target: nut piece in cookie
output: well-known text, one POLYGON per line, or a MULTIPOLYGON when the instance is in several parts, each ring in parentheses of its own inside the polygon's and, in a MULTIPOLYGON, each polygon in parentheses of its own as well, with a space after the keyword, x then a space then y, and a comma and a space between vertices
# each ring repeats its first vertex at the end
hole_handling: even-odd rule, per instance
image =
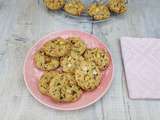
POLYGON ((93 48, 91 49, 87 49, 84 54, 84 58, 88 61, 94 62, 100 70, 104 70, 109 66, 110 60, 109 53, 104 51, 105 50, 102 50, 98 48, 93 48))
POLYGON ((85 59, 81 56, 75 54, 71 54, 73 55, 62 57, 60 60, 60 65, 62 66, 62 70, 65 72, 70 72, 74 73, 76 68, 79 67, 80 62, 84 60, 85 59))
POLYGON ((36 67, 42 70, 48 70, 46 71, 56 69, 59 65, 59 59, 54 57, 47 56, 44 51, 45 50, 40 49, 40 50, 36 52, 34 56, 34 60, 36 67))
POLYGON ((63 39, 63 38, 57 37, 59 38, 56 38, 45 43, 43 47, 44 50, 47 55, 54 57, 60 57, 64 56, 70 52, 70 46, 69 42, 63 39))
POLYGON ((126 12, 127 11, 127 7, 125 3, 125 0, 110 0, 107 6, 109 7, 110 11, 120 14, 122 14, 126 12))
POLYGON ((71 54, 75 54, 82 55, 86 49, 86 44, 78 37, 71 37, 67 38, 67 39, 71 45, 71 54))
POLYGON ((43 0, 44 3, 48 9, 53 10, 57 10, 61 9, 64 5, 65 1, 64 3, 64 0, 43 0))
POLYGON ((89 16, 90 16, 95 20, 101 20, 106 19, 110 17, 110 12, 108 8, 108 7, 103 4, 99 3, 92 3, 89 7, 88 12, 89 16))
POLYGON ((82 61, 80 65, 75 71, 75 78, 77 83, 83 90, 88 91, 93 90, 99 86, 101 78, 99 69, 97 67, 93 62, 82 61))
POLYGON ((65 5, 64 8, 64 10, 68 13, 72 15, 78 16, 82 15, 80 14, 84 11, 84 7, 85 8, 83 3, 79 0, 68 0, 65 5))
POLYGON ((56 72, 50 71, 52 72, 45 72, 41 77, 39 81, 38 86, 40 92, 45 95, 48 95, 48 91, 50 82, 53 78, 58 77, 58 73, 56 72))
POLYGON ((61 102, 73 102, 79 99, 82 93, 82 91, 79 86, 77 86, 74 75, 67 73, 60 73, 60 75, 59 73, 60 77, 59 79, 55 79, 53 78, 50 83, 49 86, 49 95, 54 101, 61 102))

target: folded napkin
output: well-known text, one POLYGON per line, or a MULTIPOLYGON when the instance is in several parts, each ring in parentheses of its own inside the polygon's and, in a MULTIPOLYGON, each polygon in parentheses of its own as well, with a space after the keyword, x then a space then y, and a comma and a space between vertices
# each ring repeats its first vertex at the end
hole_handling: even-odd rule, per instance
POLYGON ((150 38, 136 38, 124 37, 120 39, 122 54, 123 61, 124 65, 126 78, 128 87, 129 95, 130 98, 135 99, 160 99, 160 39, 150 38))

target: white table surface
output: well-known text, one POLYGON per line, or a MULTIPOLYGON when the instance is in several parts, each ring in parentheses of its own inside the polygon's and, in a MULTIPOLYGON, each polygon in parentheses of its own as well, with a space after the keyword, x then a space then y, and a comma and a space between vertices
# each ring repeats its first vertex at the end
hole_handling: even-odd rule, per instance
POLYGON ((129 8, 127 16, 119 16, 115 17, 110 21, 96 24, 92 24, 85 21, 76 20, 68 17, 63 14, 54 14, 47 11, 40 0, 0 0, 0 120, 160 120, 160 100, 129 100, 124 75, 119 44, 119 38, 123 36, 144 37, 153 37, 160 38, 160 7, 159 0, 130 0, 128 6, 129 8), (36 101, 27 90, 23 80, 23 76, 22 72, 24 59, 27 51, 38 39, 50 32, 60 30, 64 30, 67 29, 76 29, 94 34, 107 44, 112 53, 115 67, 115 74, 112 85, 108 93, 100 100, 95 104, 81 110, 65 112, 48 108, 36 101))

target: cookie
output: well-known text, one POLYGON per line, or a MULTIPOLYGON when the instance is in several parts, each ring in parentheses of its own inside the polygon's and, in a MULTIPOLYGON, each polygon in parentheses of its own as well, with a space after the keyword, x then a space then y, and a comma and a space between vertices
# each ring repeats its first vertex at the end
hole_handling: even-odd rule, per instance
POLYGON ((71 37, 67 38, 67 39, 71 45, 71 54, 75 54, 82 55, 86 49, 86 44, 78 37, 71 37))
POLYGON ((58 78, 58 73, 53 71, 49 72, 45 72, 41 77, 38 83, 38 87, 40 92, 45 95, 48 95, 48 91, 50 82, 53 78, 56 79, 54 78, 58 78))
POLYGON ((42 70, 47 70, 45 71, 56 69, 59 65, 59 59, 54 57, 47 56, 42 48, 40 51, 39 49, 39 51, 35 53, 34 58, 35 63, 36 67, 42 70))
POLYGON ((77 87, 77 83, 76 83, 74 75, 67 73, 60 73, 59 76, 60 74, 60 78, 58 79, 52 79, 49 85, 49 95, 54 101, 61 102, 73 102, 79 99, 82 93, 82 91, 78 85, 77 87))
POLYGON ((75 70, 75 78, 77 83, 84 91, 88 91, 93 90, 99 86, 100 82, 100 72, 96 65, 92 62, 83 61, 79 64, 81 65, 75 70))
POLYGON ((90 16, 95 20, 101 20, 106 19, 110 17, 110 12, 108 8, 108 7, 103 4, 99 3, 93 3, 89 6, 88 11, 89 16, 90 16))
POLYGON ((65 5, 64 8, 64 10, 68 13, 72 15, 78 16, 82 15, 80 14, 84 11, 84 7, 85 8, 83 3, 79 0, 68 0, 65 5))
POLYGON ((69 51, 70 53, 70 45, 67 41, 62 38, 58 37, 59 38, 56 38, 45 43, 43 47, 44 50, 47 55, 54 57, 60 57, 65 56, 69 51))
POLYGON ((65 72, 70 72, 74 73, 76 68, 79 66, 80 62, 84 60, 85 59, 81 56, 74 54, 67 56, 61 58, 60 61, 60 65, 62 66, 62 70, 65 72))
POLYGON ((110 62, 109 53, 104 51, 105 50, 102 50, 98 48, 95 48, 91 49, 87 49, 84 54, 84 58, 88 61, 91 61, 95 63, 100 70, 104 70, 108 67, 110 62))
POLYGON ((57 10, 61 9, 64 5, 65 4, 64 0, 43 0, 44 3, 48 9, 53 10, 57 10))
POLYGON ((125 0, 110 0, 107 6, 109 7, 110 11, 120 14, 122 14, 126 12, 127 11, 127 7, 125 3, 125 0))

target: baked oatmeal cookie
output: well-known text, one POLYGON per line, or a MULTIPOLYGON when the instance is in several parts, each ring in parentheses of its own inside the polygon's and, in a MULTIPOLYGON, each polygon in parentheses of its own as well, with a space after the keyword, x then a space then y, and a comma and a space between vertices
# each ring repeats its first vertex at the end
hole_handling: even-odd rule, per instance
POLYGON ((67 38, 67 39, 71 45, 71 54, 75 54, 82 55, 86 49, 86 44, 78 37, 71 37, 67 38))
POLYGON ((45 71, 56 69, 59 65, 59 58, 51 57, 46 55, 44 51, 45 50, 40 49, 39 51, 35 53, 34 58, 35 63, 36 67, 42 70, 47 70, 45 71))
POLYGON ((125 0, 110 0, 107 6, 109 7, 110 11, 120 14, 122 14, 126 12, 127 11, 127 7, 125 3, 125 0))
POLYGON ((41 77, 38 83, 38 87, 40 92, 45 95, 48 95, 48 91, 50 82, 53 78, 56 79, 54 78, 58 78, 58 72, 50 71, 52 72, 45 72, 41 77))
POLYGON ((59 10, 60 9, 64 6, 65 2, 64 0, 43 0, 44 3, 48 9, 53 10, 59 10))
POLYGON ((109 53, 104 51, 105 50, 102 50, 98 48, 94 48, 90 49, 87 49, 84 54, 84 58, 88 61, 91 61, 95 63, 100 70, 104 70, 108 67, 110 62, 109 53))
POLYGON ((61 58, 60 61, 60 65, 62 66, 62 70, 65 72, 70 72, 74 73, 76 68, 79 67, 80 62, 84 60, 85 59, 81 56, 74 54, 67 56, 61 58))
POLYGON ((89 16, 90 16, 95 20, 101 20, 106 19, 110 17, 110 12, 107 6, 103 4, 99 3, 93 3, 89 6, 88 11, 89 16))
POLYGON ((99 86, 101 78, 99 69, 97 67, 93 62, 82 61, 80 65, 75 71, 75 78, 77 83, 83 90, 88 91, 93 90, 99 86))
POLYGON ((68 13, 72 15, 78 16, 82 15, 80 14, 84 11, 84 7, 85 8, 83 3, 79 0, 68 0, 65 5, 64 8, 64 10, 68 13))
POLYGON ((54 101, 61 102, 73 102, 79 99, 82 93, 82 91, 78 85, 77 87, 77 83, 76 83, 74 75, 73 75, 69 73, 60 73, 60 78, 55 80, 56 79, 52 79, 49 85, 49 95, 54 101))
POLYGON ((60 57, 64 56, 70 52, 70 46, 69 42, 60 37, 59 37, 57 38, 56 38, 45 43, 43 47, 44 50, 47 55, 54 57, 60 57))

